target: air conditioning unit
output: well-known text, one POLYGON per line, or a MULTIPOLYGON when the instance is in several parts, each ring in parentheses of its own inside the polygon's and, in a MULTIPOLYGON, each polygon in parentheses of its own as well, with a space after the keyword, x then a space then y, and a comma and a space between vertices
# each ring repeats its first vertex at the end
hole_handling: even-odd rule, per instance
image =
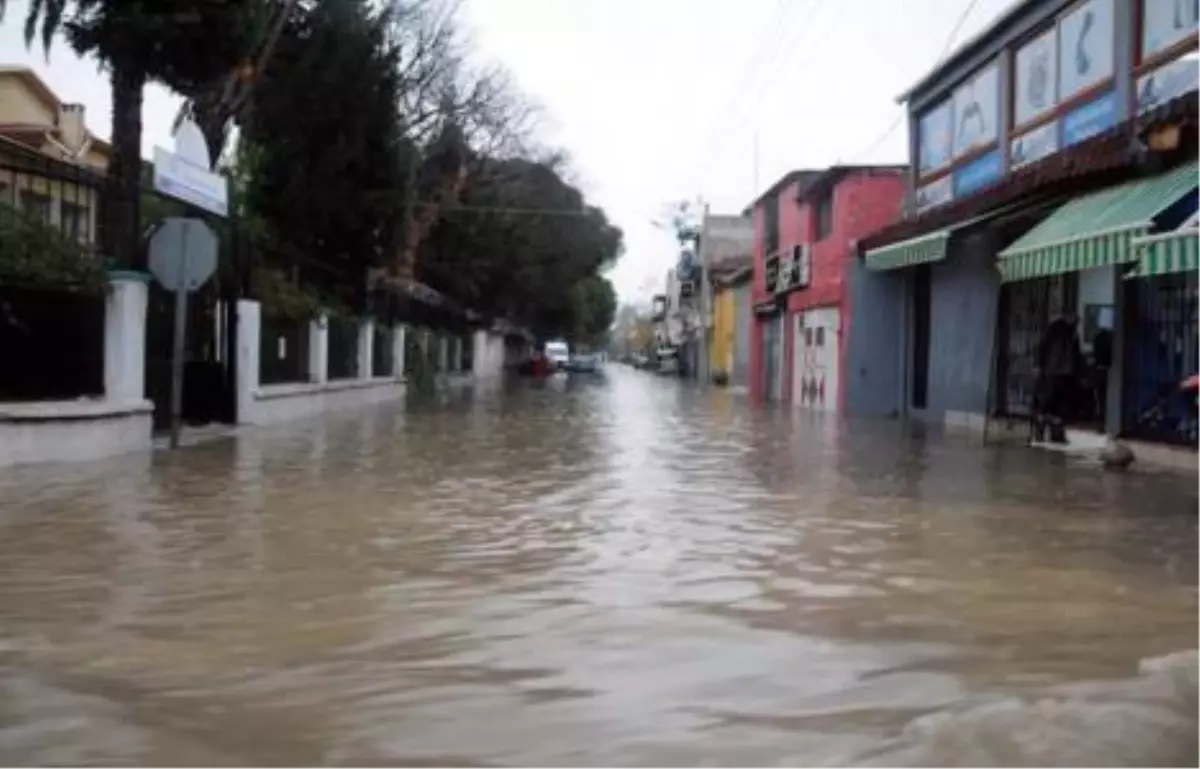
POLYGON ((778 255, 778 277, 776 283, 776 293, 784 293, 790 290, 794 287, 793 278, 794 263, 792 250, 783 250, 778 255))
POLYGON ((812 262, 811 245, 798 245, 793 248, 792 262, 794 272, 792 282, 794 286, 801 288, 808 288, 811 282, 812 262))

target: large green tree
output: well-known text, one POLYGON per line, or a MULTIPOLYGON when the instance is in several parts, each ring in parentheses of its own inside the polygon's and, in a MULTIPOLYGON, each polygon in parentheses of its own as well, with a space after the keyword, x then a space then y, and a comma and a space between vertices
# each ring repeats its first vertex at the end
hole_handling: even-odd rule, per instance
MULTIPOLYGON (((39 38, 48 56, 54 39, 61 34, 77 54, 95 58, 109 73, 112 101, 112 137, 113 155, 107 173, 98 241, 103 256, 120 265, 134 264, 138 253, 139 191, 141 160, 143 88, 153 80, 182 93, 192 93, 244 60, 248 47, 246 15, 255 0, 30 0, 24 26, 27 45, 39 38)), ((6 8, 6 0, 0 0, 0 20, 6 8)))
POLYGON ((572 289, 575 327, 572 337, 573 341, 596 348, 604 347, 608 342, 608 335, 616 316, 617 306, 617 297, 614 288, 609 280, 599 275, 593 275, 582 279, 572 289))
POLYGON ((343 301, 360 304, 368 270, 381 264, 398 249, 399 222, 403 208, 409 143, 405 141, 398 111, 399 83, 397 52, 388 39, 388 10, 377 11, 365 0, 326 0, 290 17, 281 32, 269 64, 262 71, 241 124, 242 160, 252 157, 252 167, 238 170, 245 179, 246 212, 262 224, 271 241, 309 261, 320 261, 321 268, 308 274, 325 292, 343 290, 343 301))
POLYGON ((503 317, 523 324, 543 336, 574 336, 581 332, 577 284, 594 277, 617 259, 623 239, 620 230, 609 223, 601 210, 588 205, 582 193, 564 179, 556 163, 521 159, 496 160, 484 157, 473 161, 458 204, 447 209, 423 247, 417 277, 488 316, 503 317))

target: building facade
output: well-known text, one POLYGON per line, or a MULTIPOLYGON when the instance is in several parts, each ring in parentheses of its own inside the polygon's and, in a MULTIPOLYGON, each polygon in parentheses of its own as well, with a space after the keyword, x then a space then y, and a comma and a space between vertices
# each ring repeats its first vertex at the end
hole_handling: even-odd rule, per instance
POLYGON ((1192 0, 1024 0, 962 47, 902 97, 909 111, 911 176, 905 219, 864 238, 848 281, 856 320, 846 348, 850 366, 859 371, 846 390, 850 411, 909 414, 951 423, 979 425, 994 416, 1026 418, 1034 407, 1038 345, 1054 317, 1077 315, 1085 362, 1074 407, 1075 421, 1095 434, 1127 434, 1195 444, 1195 409, 1171 400, 1172 386, 1197 368, 1195 234, 1189 223, 1196 209, 1197 4, 1192 0))
POLYGON ((748 249, 746 254, 731 256, 706 266, 706 280, 705 293, 711 312, 707 336, 707 368, 709 380, 739 387, 745 387, 748 356, 748 331, 751 315, 748 299, 751 279, 751 259, 748 249))
POLYGON ((701 335, 701 347, 696 375, 702 381, 709 381, 718 370, 727 378, 731 371, 731 361, 726 361, 726 354, 732 354, 733 345, 718 341, 717 320, 727 321, 726 332, 732 333, 734 315, 732 293, 724 298, 725 306, 718 307, 717 288, 732 291, 729 281, 732 272, 749 268, 754 236, 753 222, 748 216, 711 214, 706 210, 700 225, 697 243, 697 252, 701 272, 699 306, 704 329, 701 335), (713 347, 717 344, 724 345, 720 353, 714 355, 713 347))
POLYGON ((0 66, 0 204, 5 204, 79 242, 91 244, 95 239, 102 176, 108 166, 110 146, 86 129, 84 105, 65 103, 29 68, 0 66))
POLYGON ((799 198, 809 184, 822 173, 818 170, 796 170, 784 175, 747 207, 754 226, 753 261, 751 291, 753 318, 750 330, 750 344, 748 390, 752 398, 768 401, 782 401, 786 392, 786 298, 776 291, 778 262, 778 255, 783 252, 790 254, 802 244, 802 228, 799 198))
POLYGON ((758 202, 754 208, 761 210, 762 238, 756 245, 758 307, 754 347, 758 347, 759 377, 751 379, 751 391, 762 397, 781 400, 806 409, 837 412, 841 408, 845 378, 844 334, 851 318, 845 276, 856 252, 856 240, 897 219, 906 187, 904 166, 835 166, 823 171, 808 171, 787 188, 786 194, 758 202), (774 217, 780 233, 773 239, 768 237, 767 223, 774 217), (770 206, 779 206, 777 214, 768 210, 770 206))

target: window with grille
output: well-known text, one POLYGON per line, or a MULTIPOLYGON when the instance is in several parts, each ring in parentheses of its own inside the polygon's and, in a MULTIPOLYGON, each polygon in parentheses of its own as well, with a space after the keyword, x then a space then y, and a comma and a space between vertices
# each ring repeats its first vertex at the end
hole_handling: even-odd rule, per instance
POLYGON ((832 191, 829 191, 820 196, 816 204, 816 240, 822 240, 829 236, 832 232, 833 222, 833 204, 832 191))

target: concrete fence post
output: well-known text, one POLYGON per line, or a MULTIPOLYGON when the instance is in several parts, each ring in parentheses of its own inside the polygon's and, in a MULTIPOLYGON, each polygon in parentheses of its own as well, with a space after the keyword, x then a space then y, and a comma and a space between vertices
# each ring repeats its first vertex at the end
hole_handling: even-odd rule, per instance
POLYGON ((480 329, 475 331, 473 335, 473 374, 478 378, 486 375, 489 371, 491 352, 488 336, 488 333, 484 330, 480 329))
POLYGON ((374 319, 370 318, 365 318, 360 320, 358 328, 358 344, 357 348, 358 376, 359 380, 372 378, 374 319))
POLYGON ((310 382, 317 384, 325 383, 328 378, 328 316, 323 312, 310 320, 308 330, 308 378, 310 382))
POLYGON ((259 388, 260 374, 261 307, 258 301, 241 299, 237 301, 237 332, 236 398, 238 423, 248 423, 255 403, 255 398, 259 388))
POLYGON ((105 305, 104 362, 104 382, 106 399, 119 402, 142 402, 145 398, 145 368, 146 324, 149 276, 136 273, 120 273, 110 276, 105 305))
POLYGON ((398 323, 393 326, 392 345, 393 373, 394 378, 398 380, 405 380, 406 329, 405 324, 398 323))

